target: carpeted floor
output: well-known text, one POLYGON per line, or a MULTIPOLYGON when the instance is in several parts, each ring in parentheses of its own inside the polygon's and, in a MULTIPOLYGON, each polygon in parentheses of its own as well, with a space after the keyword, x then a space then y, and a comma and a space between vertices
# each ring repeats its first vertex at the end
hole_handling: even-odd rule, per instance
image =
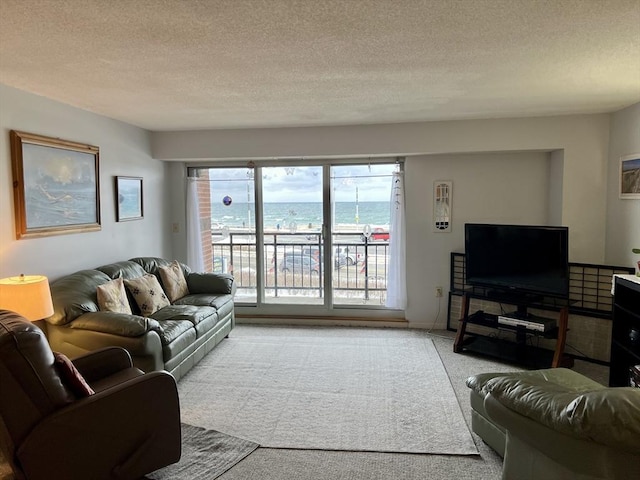
POLYGON ((478 453, 445 370, 431 339, 424 332, 403 330, 300 328, 246 326, 235 331, 179 382, 182 421, 255 441, 264 447, 280 448, 471 455, 478 453))
MULTIPOLYGON (((497 480, 501 478, 502 459, 476 435, 472 434, 481 456, 459 456, 361 452, 340 452, 259 448, 219 478, 219 480, 421 480, 428 478, 442 480, 497 480)), ((460 402, 466 422, 470 425, 469 391, 465 384, 466 377, 477 373, 522 370, 517 366, 504 364, 486 357, 453 353, 452 348, 454 332, 436 331, 431 336, 451 381, 456 396, 460 402)), ((603 384, 608 382, 608 367, 576 360, 575 370, 603 384)), ((246 326, 241 325, 232 334, 241 332, 246 326)))
MULTIPOLYGON (((443 480, 496 480, 501 477, 502 459, 476 435, 471 434, 480 455, 467 456, 394 453, 281 449, 260 447, 217 478, 220 480, 421 480, 427 478, 443 480)), ((439 331, 430 335, 445 368, 467 424, 470 424, 469 392, 464 382, 469 375, 483 372, 520 370, 520 367, 504 364, 485 357, 466 354, 456 354, 452 352, 453 332, 439 331)), ((588 362, 576 361, 575 370, 603 384, 608 383, 608 368, 588 362)), ((231 338, 253 331, 254 327, 240 324, 231 334, 231 338)), ((14 479, 11 474, 0 461, 0 480, 14 479)), ((340 328, 336 327, 335 335, 340 335, 340 328)), ((385 329, 370 329, 388 332, 393 331, 385 329)), ((280 327, 273 327, 274 332, 280 327)), ((308 327, 295 327, 303 329, 308 327)))

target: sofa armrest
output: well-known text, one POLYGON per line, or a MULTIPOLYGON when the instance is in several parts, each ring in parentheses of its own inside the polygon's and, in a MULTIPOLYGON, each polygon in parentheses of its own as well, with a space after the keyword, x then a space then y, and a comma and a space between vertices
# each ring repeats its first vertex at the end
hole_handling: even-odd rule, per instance
POLYGON ((149 318, 136 315, 125 314, 109 312, 93 312, 83 314, 68 325, 73 329, 88 330, 128 337, 137 337, 154 330, 159 331, 161 326, 157 321, 149 318))
POLYGON ((108 347, 85 354, 75 358, 71 361, 84 378, 90 383, 103 378, 125 369, 132 367, 133 363, 130 355, 124 348, 118 347, 108 347))
POLYGON ((201 273, 189 273, 186 278, 189 293, 194 294, 213 293, 234 295, 236 290, 235 280, 233 276, 229 274, 201 273))

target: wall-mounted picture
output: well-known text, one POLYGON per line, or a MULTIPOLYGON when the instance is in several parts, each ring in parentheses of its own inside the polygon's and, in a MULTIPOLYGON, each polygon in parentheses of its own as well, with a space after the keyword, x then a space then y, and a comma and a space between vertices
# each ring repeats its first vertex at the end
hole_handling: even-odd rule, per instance
POLYGON ((99 159, 99 147, 12 130, 10 136, 12 163, 16 236, 20 239, 100 230, 99 159))
POLYGON ((620 198, 629 199, 640 199, 640 153, 636 154, 623 156, 620 163, 620 198))
POLYGON ((116 176, 117 222, 142 219, 143 217, 143 179, 140 177, 116 176))

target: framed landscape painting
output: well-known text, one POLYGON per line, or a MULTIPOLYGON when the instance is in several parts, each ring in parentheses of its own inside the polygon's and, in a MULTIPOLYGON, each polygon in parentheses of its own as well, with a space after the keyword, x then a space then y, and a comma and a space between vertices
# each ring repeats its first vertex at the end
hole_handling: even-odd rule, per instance
POLYGON ((143 179, 140 177, 116 176, 117 222, 142 219, 143 217, 143 179))
POLYGON ((12 130, 10 136, 13 177, 15 220, 16 237, 19 239, 100 230, 99 147, 12 130))
POLYGON ((640 199, 640 153, 621 157, 620 166, 620 198, 631 199, 640 199))

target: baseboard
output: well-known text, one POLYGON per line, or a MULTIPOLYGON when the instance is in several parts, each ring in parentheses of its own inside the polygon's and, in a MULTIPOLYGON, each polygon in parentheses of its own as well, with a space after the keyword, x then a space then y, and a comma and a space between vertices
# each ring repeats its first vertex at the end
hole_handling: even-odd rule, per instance
POLYGON ((240 315, 236 314, 236 324, 258 324, 281 325, 325 326, 349 326, 372 327, 405 328, 409 328, 409 322, 403 319, 386 318, 382 319, 374 319, 351 317, 302 316, 294 316, 280 315, 276 316, 258 315, 240 315))

